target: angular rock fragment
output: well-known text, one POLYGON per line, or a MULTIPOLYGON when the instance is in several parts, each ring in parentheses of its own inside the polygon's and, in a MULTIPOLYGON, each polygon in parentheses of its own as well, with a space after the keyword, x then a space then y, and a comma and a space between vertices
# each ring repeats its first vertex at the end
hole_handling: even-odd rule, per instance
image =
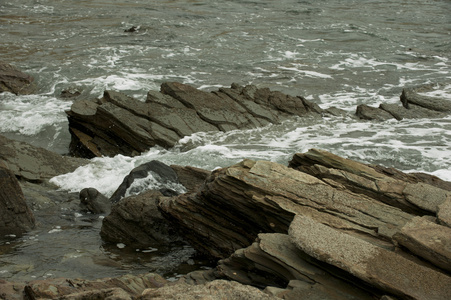
POLYGON ((415 254, 431 262, 438 267, 451 272, 451 228, 439 225, 430 221, 426 218, 422 217, 415 217, 402 228, 399 232, 395 234, 394 239, 415 254))
POLYGON ((415 263, 395 253, 376 246, 361 239, 344 233, 316 221, 306 216, 296 215, 290 227, 289 234, 293 243, 303 251, 321 261, 344 270, 373 286, 396 296, 407 299, 426 299, 435 300, 451 298, 451 277, 442 273, 415 263))
POLYGON ((182 239, 171 225, 161 214, 157 206, 158 200, 162 195, 159 191, 149 190, 138 195, 125 198, 113 206, 111 212, 103 221, 100 235, 105 242, 122 243, 129 245, 135 245, 141 247, 153 246, 161 244, 168 244, 172 242, 180 242, 182 239))

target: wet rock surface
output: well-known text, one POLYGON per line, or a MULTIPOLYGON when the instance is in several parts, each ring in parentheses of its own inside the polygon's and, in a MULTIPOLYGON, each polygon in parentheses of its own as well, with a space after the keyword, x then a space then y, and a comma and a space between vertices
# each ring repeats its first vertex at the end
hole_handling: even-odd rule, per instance
POLYGON ((76 101, 67 113, 72 137, 71 154, 88 158, 102 155, 113 156, 117 154, 136 155, 156 145, 168 148, 174 146, 177 141, 183 137, 197 132, 222 131, 260 127, 272 123, 277 123, 291 116, 302 116, 308 114, 319 114, 323 112, 321 108, 302 97, 294 97, 264 88, 259 89, 253 85, 244 87, 233 84, 231 88, 222 88, 214 92, 205 92, 184 84, 173 82, 162 83, 160 92, 150 91, 145 103, 120 93, 106 90, 102 99, 76 101))
POLYGON ((34 78, 31 76, 21 71, 15 67, 7 63, 0 61, 0 93, 5 92, 10 92, 17 95, 23 95, 32 94, 36 90, 36 86, 34 83, 34 78))
POLYGON ((45 149, 33 146, 27 143, 9 139, 0 135, 0 159, 3 159, 8 165, 11 171, 13 171, 15 175, 29 181, 47 181, 52 177, 74 171, 78 167, 88 163, 88 160, 60 155, 52 152, 45 149))
MULTIPOLYGON (((21 300, 24 294, 29 299, 196 299, 238 298, 257 299, 443 299, 451 299, 451 231, 451 183, 430 175, 418 173, 407 174, 392 168, 359 163, 316 148, 307 152, 294 154, 288 166, 272 162, 247 160, 212 172, 187 166, 170 166, 154 161, 135 169, 110 200, 91 187, 82 190, 79 195, 83 206, 94 214, 106 214, 100 234, 104 242, 143 247, 187 242, 201 254, 218 261, 212 269, 193 271, 171 284, 156 273, 94 280, 70 279, 53 279, 23 283, 0 281, 1 298, 21 300), (186 188, 186 193, 178 194, 167 188, 143 191, 129 197, 126 192, 136 180, 144 179, 150 174, 164 185, 179 184, 186 188)), ((253 86, 224 88, 208 93, 177 83, 164 83, 160 92, 149 92, 145 103, 116 92, 106 91, 102 100, 78 100, 68 113, 74 154, 89 157, 121 153, 133 155, 154 145, 169 147, 186 135, 199 131, 225 131, 241 128, 250 128, 278 122, 287 117, 329 113, 300 97, 294 97, 253 86)), ((0 136, 0 148, 2 187, 0 195, 6 213, 14 212, 15 218, 26 216, 26 220, 10 221, 10 215, 2 216, 3 226, 27 231, 34 226, 33 216, 22 200, 25 193, 32 207, 41 208, 60 205, 72 211, 74 202, 61 196, 47 181, 51 177, 72 171, 88 160, 65 157, 0 136), (11 209, 11 203, 21 208, 11 209), (25 179, 20 185, 16 178, 25 179)), ((359 109, 364 118, 378 120, 441 116, 449 113, 447 105, 422 95, 423 89, 407 89, 402 94, 403 107, 384 104, 378 109, 365 107, 359 109)))
POLYGON ((23 193, 18 181, 13 172, 9 170, 4 162, 0 160, 0 239, 2 239, 6 236, 18 236, 31 229, 35 226, 35 220, 31 210, 27 204, 23 193))
POLYGON ((272 162, 245 160, 238 164, 211 172, 190 167, 174 166, 169 167, 190 192, 176 196, 166 197, 161 192, 152 190, 122 199, 112 206, 111 213, 105 217, 101 231, 104 241, 132 245, 166 245, 187 241, 200 252, 219 260, 213 269, 193 271, 171 284, 154 274, 94 280, 55 279, 18 284, 2 282, 2 286, 9 294, 13 290, 35 298, 88 299, 108 298, 121 299, 177 299, 183 296, 187 299, 225 297, 246 297, 250 299, 298 299, 307 295, 311 299, 448 299, 451 295, 450 259, 449 246, 451 236, 448 221, 450 194, 450 184, 427 174, 406 174, 394 169, 360 163, 317 149, 312 149, 307 152, 294 154, 289 167, 272 162))

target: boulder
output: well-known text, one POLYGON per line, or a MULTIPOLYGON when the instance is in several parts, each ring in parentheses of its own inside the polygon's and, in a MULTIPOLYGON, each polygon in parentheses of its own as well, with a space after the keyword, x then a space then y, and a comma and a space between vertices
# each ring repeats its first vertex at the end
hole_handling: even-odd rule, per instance
POLYGON ((164 244, 166 245, 173 242, 179 242, 183 240, 177 233, 176 229, 171 226, 161 214, 157 206, 159 197, 163 196, 159 191, 149 190, 138 195, 125 198, 113 206, 109 215, 104 218, 101 229, 100 235, 105 242, 116 243, 122 243, 139 247, 147 247, 149 246, 156 247, 156 245, 164 244))
POLYGON ((24 142, 9 139, 0 135, 0 158, 7 162, 11 171, 13 171, 16 176, 29 181, 46 181, 55 176, 67 173, 72 172, 78 167, 88 163, 88 160, 64 156, 52 152, 42 148, 33 146, 24 142))
POLYGON ((15 67, 9 64, 4 62, 0 62, 0 92, 9 92, 13 93, 17 95, 23 95, 32 94, 36 89, 34 82, 34 78, 31 76, 22 72, 15 67))
POLYGON ((404 299, 428 299, 432 300, 451 299, 451 277, 447 275, 409 260, 396 253, 377 246, 316 221, 309 217, 297 215, 290 226, 289 234, 292 241, 300 249, 309 255, 320 261, 341 269, 372 286, 404 299))
POLYGON ((386 111, 379 108, 373 107, 363 104, 357 106, 356 112, 356 116, 360 118, 360 119, 369 120, 386 121, 384 120, 394 119, 393 115, 386 111))
POLYGON ((198 90, 188 85, 172 82, 162 83, 160 92, 149 91, 146 102, 142 102, 136 99, 114 91, 105 91, 102 99, 76 101, 68 112, 69 128, 72 137, 70 151, 73 155, 90 158, 97 156, 113 156, 117 154, 136 155, 156 145, 168 148, 172 147, 183 137, 197 132, 220 131, 227 131, 238 129, 254 128, 272 123, 277 123, 291 116, 302 116, 308 114, 319 114, 324 111, 313 103, 301 97, 294 97, 275 91, 250 85, 245 87, 233 84, 231 88, 223 88, 211 93, 198 90))
POLYGON ((159 189, 160 192, 168 196, 173 196, 184 190, 183 186, 178 181, 177 173, 169 166, 159 161, 154 160, 143 164, 133 169, 124 179, 120 185, 110 198, 111 203, 116 203, 127 194, 137 194, 148 189, 146 182, 138 183, 140 179, 145 181, 145 178, 149 178, 148 183, 159 189))
POLYGON ((95 214, 109 214, 111 210, 111 203, 109 199, 94 188, 85 188, 80 191, 79 196, 80 202, 80 206, 83 211, 88 211, 95 214))
POLYGON ((8 169, 5 163, 0 160, 0 238, 2 239, 6 236, 18 236, 35 227, 35 220, 32 212, 26 202, 20 186, 13 172, 8 169))
POLYGON ((451 273, 451 228, 444 226, 442 226, 430 221, 424 217, 415 217, 402 228, 399 232, 395 234, 394 238, 398 243, 417 255, 431 262, 436 266, 445 270, 451 273))

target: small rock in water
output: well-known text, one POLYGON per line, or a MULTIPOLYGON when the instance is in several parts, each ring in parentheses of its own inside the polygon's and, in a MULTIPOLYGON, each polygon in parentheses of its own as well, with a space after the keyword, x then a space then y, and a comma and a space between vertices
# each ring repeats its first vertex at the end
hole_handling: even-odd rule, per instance
POLYGON ((133 26, 130 28, 123 31, 126 32, 131 33, 139 31, 140 26, 133 26))

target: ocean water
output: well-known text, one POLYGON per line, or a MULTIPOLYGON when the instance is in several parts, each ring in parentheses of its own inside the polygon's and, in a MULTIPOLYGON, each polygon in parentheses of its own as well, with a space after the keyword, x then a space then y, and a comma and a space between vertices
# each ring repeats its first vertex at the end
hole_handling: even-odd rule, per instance
MULTIPOLYGON (((183 138, 173 149, 153 148, 136 157, 117 156, 92 159, 91 164, 52 179, 65 193, 76 193, 86 187, 94 187, 106 195, 111 195, 131 169, 145 162, 156 159, 168 164, 189 165, 210 170, 231 165, 245 158, 272 160, 286 165, 294 153, 318 147, 355 160, 411 171, 427 172, 451 181, 451 116, 443 118, 377 122, 357 120, 353 115, 358 104, 365 104, 376 107, 383 103, 398 103, 403 87, 446 82, 427 94, 451 100, 451 1, 381 1, 332 0, 328 1, 249 1, 175 0, 159 1, 137 0, 92 0, 86 1, 64 0, 2 0, 0 4, 0 60, 8 62, 35 76, 39 91, 35 95, 17 96, 6 93, 0 94, 0 134, 26 141, 62 154, 66 154, 70 139, 65 112, 73 102, 60 97, 61 91, 74 86, 82 90, 83 97, 100 97, 105 89, 117 90, 144 101, 148 90, 157 90, 164 81, 178 81, 208 91, 234 83, 253 84, 293 95, 301 95, 325 108, 334 106, 350 112, 347 116, 318 118, 314 117, 298 118, 262 128, 224 133, 199 133, 183 138), (134 26, 138 27, 136 32, 124 32, 134 26)), ((136 251, 126 252, 127 247, 114 247, 114 253, 104 248, 97 233, 101 222, 79 212, 70 211, 71 217, 56 218, 21 240, 14 240, 0 258, 0 277, 19 280, 49 276, 71 276, 67 262, 69 256, 70 266, 106 256, 116 264, 94 263, 85 269, 78 267, 76 275, 94 278, 152 269, 156 259, 164 261, 176 252, 136 251), (31 256, 42 257, 41 263, 26 263, 31 256), (74 238, 84 241, 78 246, 65 242, 74 238), (142 263, 146 254, 153 255, 147 264, 142 263)), ((184 262, 191 259, 191 250, 182 247, 180 256, 184 262)), ((152 188, 154 180, 147 180, 148 187, 152 188)))

